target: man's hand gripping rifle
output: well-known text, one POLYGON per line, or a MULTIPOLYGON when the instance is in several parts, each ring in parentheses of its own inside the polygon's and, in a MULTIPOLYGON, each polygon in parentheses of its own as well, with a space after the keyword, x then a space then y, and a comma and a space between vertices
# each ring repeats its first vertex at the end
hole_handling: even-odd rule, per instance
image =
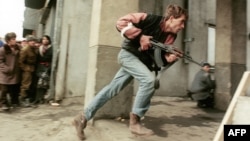
POLYGON ((157 66, 161 68, 158 74, 156 71, 155 89, 158 89, 160 86, 160 82, 161 74, 175 62, 169 64, 169 65, 163 67, 163 63, 164 64, 161 57, 161 51, 167 52, 168 53, 172 53, 176 55, 178 57, 186 59, 200 66, 202 66, 203 65, 193 60, 191 56, 185 54, 180 50, 172 46, 164 45, 164 44, 153 39, 150 39, 150 44, 151 42, 152 47, 154 50, 154 59, 157 66))
POLYGON ((152 48, 158 48, 168 53, 172 53, 176 55, 181 58, 186 59, 193 63, 198 64, 196 65, 202 66, 202 64, 197 62, 198 61, 194 61, 191 56, 188 55, 183 53, 184 52, 172 46, 164 45, 164 44, 153 39, 150 39, 150 42, 152 46, 152 48))

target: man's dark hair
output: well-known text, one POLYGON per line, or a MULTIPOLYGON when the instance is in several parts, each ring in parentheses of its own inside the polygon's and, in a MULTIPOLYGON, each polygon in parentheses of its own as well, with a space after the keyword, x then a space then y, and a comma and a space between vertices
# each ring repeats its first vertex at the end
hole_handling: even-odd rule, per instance
POLYGON ((5 37, 5 41, 7 42, 14 38, 16 38, 16 34, 14 32, 10 32, 6 34, 5 37))
POLYGON ((202 64, 202 67, 206 66, 210 67, 212 66, 208 63, 206 62, 202 64))
POLYGON ((174 4, 170 4, 172 5, 168 5, 165 12, 165 15, 164 15, 166 19, 169 19, 170 16, 173 16, 174 18, 178 18, 182 16, 183 14, 186 18, 187 20, 188 18, 188 14, 187 10, 186 10, 179 6, 174 4))
POLYGON ((49 35, 43 35, 42 38, 45 37, 49 42, 49 44, 53 44, 52 43, 51 39, 49 35))

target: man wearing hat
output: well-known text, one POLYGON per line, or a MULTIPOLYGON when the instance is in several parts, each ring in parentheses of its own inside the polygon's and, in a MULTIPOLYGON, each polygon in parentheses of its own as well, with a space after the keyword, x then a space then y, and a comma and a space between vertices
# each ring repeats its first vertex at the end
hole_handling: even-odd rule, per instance
POLYGON ((201 108, 205 108, 212 107, 214 106, 214 102, 213 95, 215 87, 215 82, 211 77, 211 65, 208 63, 203 63, 202 68, 197 72, 193 81, 190 89, 191 97, 193 100, 197 101, 197 106, 201 108))
POLYGON ((37 40, 33 35, 29 35, 26 37, 27 45, 22 48, 20 53, 19 64, 22 71, 22 77, 20 89, 20 102, 22 106, 26 107, 30 107, 30 98, 36 96, 31 96, 30 89, 30 85, 31 87, 33 72, 34 74, 37 58, 37 49, 35 43, 36 45, 37 40))

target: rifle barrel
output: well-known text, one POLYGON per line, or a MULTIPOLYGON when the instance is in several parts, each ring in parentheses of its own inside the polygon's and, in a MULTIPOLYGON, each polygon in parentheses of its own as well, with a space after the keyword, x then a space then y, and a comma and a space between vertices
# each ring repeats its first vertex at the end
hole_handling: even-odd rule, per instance
MULTIPOLYGON (((159 48, 164 51, 170 53, 174 53, 174 50, 172 46, 168 46, 163 44, 164 43, 158 42, 158 41, 154 39, 150 39, 151 41, 152 47, 154 47, 155 49, 155 47, 159 48)), ((192 59, 192 57, 184 53, 183 52, 183 56, 180 58, 186 59, 193 63, 198 64, 196 65, 202 66, 202 64, 192 59)))
POLYGON ((186 59, 193 63, 198 64, 196 65, 202 66, 202 64, 192 59, 190 56, 186 57, 184 56, 186 56, 185 54, 182 58, 186 59))

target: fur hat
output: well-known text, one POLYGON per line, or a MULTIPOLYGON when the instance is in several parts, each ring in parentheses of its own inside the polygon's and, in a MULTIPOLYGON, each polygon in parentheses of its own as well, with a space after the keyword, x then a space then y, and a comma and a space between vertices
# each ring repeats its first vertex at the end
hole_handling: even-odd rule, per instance
POLYGON ((26 40, 27 42, 32 41, 37 41, 37 38, 36 37, 32 35, 28 35, 26 38, 26 40))

